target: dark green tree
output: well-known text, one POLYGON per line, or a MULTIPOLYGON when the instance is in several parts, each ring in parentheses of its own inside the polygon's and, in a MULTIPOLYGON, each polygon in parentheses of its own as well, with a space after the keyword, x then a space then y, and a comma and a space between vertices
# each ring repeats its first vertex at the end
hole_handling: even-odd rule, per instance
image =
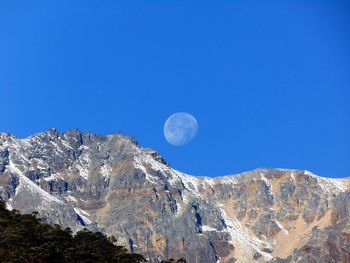
POLYGON ((70 228, 63 229, 58 225, 50 226, 37 217, 37 213, 27 214, 22 215, 16 210, 8 211, 4 201, 0 200, 0 262, 13 263, 96 263, 137 263, 146 262, 145 258, 141 255, 134 253, 129 253, 125 247, 121 246, 117 246, 112 243, 116 241, 115 237, 109 238, 99 232, 92 232, 86 229, 81 230, 74 237, 70 228))

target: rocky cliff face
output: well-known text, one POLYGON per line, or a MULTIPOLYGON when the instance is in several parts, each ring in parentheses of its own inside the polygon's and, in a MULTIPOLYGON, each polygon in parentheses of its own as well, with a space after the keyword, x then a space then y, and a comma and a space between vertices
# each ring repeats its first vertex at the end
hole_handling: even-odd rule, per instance
POLYGON ((279 169, 259 169, 240 174, 213 178, 191 176, 172 169, 156 151, 142 148, 131 138, 118 134, 103 136, 71 130, 60 134, 54 129, 23 139, 16 139, 13 135, 0 133, 0 197, 7 201, 8 206, 27 214, 35 210, 50 223, 56 223, 69 227, 76 231, 84 227, 118 237, 118 242, 128 247, 133 251, 141 253, 152 262, 157 262, 162 258, 186 258, 189 263, 237 262, 350 262, 350 202, 349 179, 328 179, 319 177, 307 171, 279 169))

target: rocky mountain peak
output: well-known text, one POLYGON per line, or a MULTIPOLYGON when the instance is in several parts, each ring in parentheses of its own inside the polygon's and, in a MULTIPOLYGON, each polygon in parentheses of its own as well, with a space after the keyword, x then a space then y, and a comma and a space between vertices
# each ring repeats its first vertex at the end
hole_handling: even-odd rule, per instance
POLYGON ((262 168, 240 174, 217 177, 205 177, 191 176, 171 168, 156 150, 140 147, 135 139, 121 134, 99 135, 84 132, 74 129, 61 133, 54 129, 21 139, 5 133, 0 133, 0 196, 9 206, 25 213, 36 211, 50 223, 56 223, 70 227, 75 231, 84 227, 117 236, 120 243, 127 246, 130 250, 142 253, 152 262, 158 262, 159 258, 184 257, 190 262, 283 262, 313 262, 310 256, 325 263, 331 257, 337 257, 339 262, 349 259, 349 178, 337 179, 323 178, 303 170, 273 169, 262 168))

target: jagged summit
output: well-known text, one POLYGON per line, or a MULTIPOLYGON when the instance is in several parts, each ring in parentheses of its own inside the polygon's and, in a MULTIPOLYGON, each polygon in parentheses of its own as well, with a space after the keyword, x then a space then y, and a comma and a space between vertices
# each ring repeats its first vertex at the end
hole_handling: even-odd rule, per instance
MULTIPOLYGON (((120 132, 109 134, 104 135, 88 132, 84 132, 76 128, 73 128, 63 132, 59 132, 56 128, 52 128, 45 131, 37 133, 26 138, 17 140, 34 140, 39 139, 43 141, 51 140, 56 141, 61 140, 62 143, 73 143, 73 141, 79 145, 83 145, 94 141, 123 140, 130 142, 130 147, 136 146, 140 149, 145 153, 151 156, 156 160, 164 164, 168 164, 164 157, 160 155, 160 153, 155 150, 151 148, 142 148, 134 137, 126 135, 120 132)), ((293 169, 279 168, 257 168, 250 171, 244 172, 237 174, 231 174, 222 176, 210 175, 207 176, 213 177, 220 178, 228 176, 235 176, 239 175, 250 174, 250 175, 263 173, 265 174, 269 174, 269 176, 276 175, 290 171, 302 171, 300 170, 293 169)), ((14 135, 9 133, 0 133, 0 143, 4 143, 5 140, 13 140, 18 138, 14 135)), ((311 175, 312 173, 306 170, 301 170, 303 171, 311 175)))
POLYGON ((134 138, 120 134, 98 135, 73 129, 61 133, 53 129, 22 139, 5 133, 0 133, 0 197, 7 201, 8 206, 24 212, 38 211, 49 222, 71 227, 75 231, 83 227, 117 236, 122 244, 128 246, 130 250, 142 253, 154 263, 160 258, 186 258, 191 262, 209 263, 214 262, 266 262, 270 260, 280 262, 301 262, 315 258, 320 262, 331 262, 329 258, 337 258, 336 262, 345 262, 349 257, 349 179, 335 179, 323 178, 303 170, 271 169, 261 168, 239 174, 212 178, 192 176, 173 169, 166 162, 155 150, 140 147, 134 138))

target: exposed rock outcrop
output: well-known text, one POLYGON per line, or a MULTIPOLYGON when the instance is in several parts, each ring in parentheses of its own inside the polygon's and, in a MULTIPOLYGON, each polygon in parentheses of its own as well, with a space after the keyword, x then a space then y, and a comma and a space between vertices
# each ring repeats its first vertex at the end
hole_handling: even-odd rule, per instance
POLYGON ((152 262, 157 262, 161 258, 185 258, 190 262, 210 263, 219 262, 349 262, 350 240, 349 204, 350 200, 349 179, 337 179, 321 178, 307 171, 280 169, 258 169, 240 174, 214 178, 191 176, 172 169, 155 150, 141 148, 133 138, 118 134, 104 136, 72 130, 62 133, 53 129, 24 139, 18 139, 9 134, 0 133, 0 197, 7 201, 8 205, 24 213, 36 211, 50 223, 58 223, 76 230, 85 227, 119 237, 118 242, 129 247, 131 251, 142 253, 152 262))

